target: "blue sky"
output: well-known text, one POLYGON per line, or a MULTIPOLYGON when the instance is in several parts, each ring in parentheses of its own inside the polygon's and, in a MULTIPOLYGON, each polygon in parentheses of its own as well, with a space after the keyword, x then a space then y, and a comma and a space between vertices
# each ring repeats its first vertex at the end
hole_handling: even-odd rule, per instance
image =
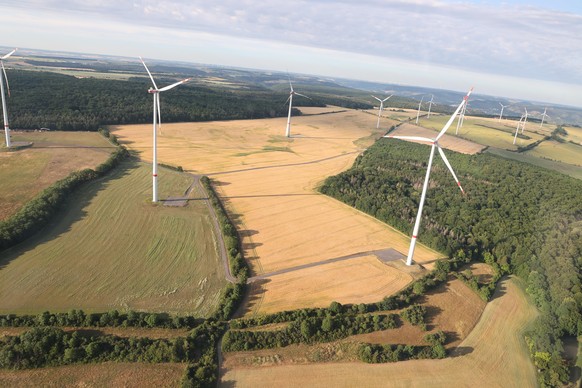
POLYGON ((549 2, 537 0, 486 1, 420 0, 335 0, 287 1, 225 0, 218 2, 198 0, 136 0, 129 2, 109 0, 0 0, 0 45, 55 50, 144 57, 266 69, 451 89, 462 91, 474 85, 476 94, 480 93, 581 106, 582 86, 582 2, 557 0, 549 2))

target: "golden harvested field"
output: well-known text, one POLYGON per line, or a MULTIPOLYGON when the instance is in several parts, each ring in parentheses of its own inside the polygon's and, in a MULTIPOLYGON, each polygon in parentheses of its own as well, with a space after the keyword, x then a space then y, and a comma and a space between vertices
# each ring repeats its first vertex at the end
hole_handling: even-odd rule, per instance
MULTIPOLYGON (((466 154, 475 154, 481 152, 485 147, 482 145, 447 134, 439 139, 439 143, 443 148, 466 154)), ((390 133, 391 135, 410 136, 421 136, 430 138, 434 138, 438 133, 433 130, 410 124, 403 124, 394 131, 390 133)), ((417 142, 421 144, 428 144, 423 142, 417 142)))
POLYGON ((492 301, 487 304, 481 318, 474 329, 460 345, 455 357, 439 360, 416 360, 385 364, 366 364, 358 362, 332 363, 304 365, 290 365, 254 368, 239 368, 226 371, 221 380, 220 386, 227 387, 235 385, 239 387, 294 387, 299 386, 322 387, 447 387, 452 386, 475 387, 537 387, 535 369, 529 358, 527 347, 523 338, 523 329, 538 315, 535 307, 531 305, 514 279, 506 279, 500 283, 492 301))
MULTIPOLYGON (((418 111, 410 109, 390 108, 385 107, 382 112, 381 126, 387 126, 382 120, 387 119, 395 121, 404 121, 416 118, 417 112, 418 111)), ((378 112, 378 108, 374 109, 365 110, 365 111, 376 116, 377 119, 378 112)), ((423 114, 423 112, 420 113, 423 114)))
MULTIPOLYGON (((532 139, 527 140, 518 138, 514 146, 513 142, 517 121, 503 119, 500 124, 497 119, 466 116, 462 128, 459 129, 458 136, 475 142, 484 145, 504 149, 515 150, 519 146, 525 146, 544 137, 535 132, 540 126, 532 123, 527 123, 523 134, 528 136, 532 139)), ((435 115, 429 120, 423 118, 419 121, 419 125, 426 128, 438 130, 442 129, 450 116, 444 115, 435 115)), ((455 135, 457 124, 457 118, 447 132, 450 135, 455 135)))
POLYGON ((577 143, 582 145, 582 128, 578 127, 564 127, 564 129, 569 133, 566 137, 567 140, 570 140, 577 143))
MULTIPOLYGON (((291 140, 284 137, 286 118, 222 122, 165 124, 160 140, 159 159, 165 163, 183 166, 185 169, 208 175, 218 182, 218 191, 236 222, 243 239, 243 247, 254 274, 263 274, 278 270, 368 251, 392 247, 405 254, 409 243, 409 237, 346 205, 318 193, 315 188, 328 176, 334 175, 350 167, 358 153, 384 132, 376 132, 374 117, 362 112, 349 110, 345 112, 313 116, 296 117, 292 119, 291 140)), ((360 259, 353 259, 371 272, 364 277, 356 280, 353 265, 321 265, 315 270, 302 270, 303 276, 299 279, 294 275, 290 275, 304 297, 296 300, 295 295, 289 296, 284 276, 275 276, 265 284, 269 291, 250 296, 254 299, 252 312, 272 311, 276 303, 286 309, 328 305, 332 300, 356 302, 370 301, 376 297, 362 293, 361 288, 373 293, 400 289, 405 276, 386 266, 373 265, 360 259), (333 276, 324 275, 333 269, 333 276), (376 284, 370 285, 370 275, 376 284), (319 290, 325 284, 325 292, 319 290), (317 296, 306 300, 309 295, 317 296)), ((133 125, 111 128, 123 144, 139 152, 143 159, 151 161, 151 125, 133 125)), ((422 246, 416 252, 416 260, 421 263, 430 262, 441 255, 422 246)), ((355 272, 361 274, 367 270, 362 269, 355 272)))
POLYGON ((582 166, 582 146, 569 143, 560 143, 553 140, 549 140, 541 143, 536 147, 526 152, 526 154, 541 158, 557 161, 578 166, 582 166))
MULTIPOLYGON (((129 309, 206 316, 213 312, 226 280, 216 247, 216 238, 206 203, 199 200, 190 201, 187 207, 151 206, 151 166, 129 160, 104 177, 86 184, 72 194, 67 206, 45 230, 22 243, 3 252, 0 262, 0 312, 34 314, 48 310, 55 312, 82 309, 88 312, 129 309)), ((192 182, 192 177, 169 170, 161 169, 164 179, 160 184, 161 197, 181 194, 192 182)), ((195 190, 192 198, 201 198, 201 193, 195 190)))
POLYGON ((38 369, 16 371, 0 370, 0 386, 9 387, 102 387, 133 387, 137 388, 148 387, 180 387, 182 377, 186 368, 186 364, 176 363, 156 364, 107 362, 107 363, 44 368, 38 369))
POLYGON ((94 132, 19 132, 11 131, 13 142, 34 142, 33 147, 24 149, 14 152, 0 152, 0 179, 2 183, 0 187, 0 220, 6 219, 13 214, 38 193, 58 180, 64 178, 74 171, 89 168, 94 168, 105 161, 115 147, 99 134, 94 132))

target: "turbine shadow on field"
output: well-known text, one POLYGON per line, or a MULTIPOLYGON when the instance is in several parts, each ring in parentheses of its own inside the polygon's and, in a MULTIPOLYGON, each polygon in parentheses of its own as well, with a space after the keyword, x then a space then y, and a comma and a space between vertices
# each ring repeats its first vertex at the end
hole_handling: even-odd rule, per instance
POLYGON ((17 259, 22 255, 27 252, 35 249, 38 245, 47 243, 67 233, 71 230, 73 224, 86 218, 87 214, 85 209, 99 192, 106 189, 113 181, 120 179, 128 175, 130 171, 138 167, 138 162, 131 159, 124 162, 110 173, 103 177, 93 181, 84 184, 69 195, 66 201, 51 219, 45 227, 21 243, 2 252, 2 259, 0 259, 0 271, 6 267, 12 261, 17 259), (83 191, 83 195, 80 195, 79 191, 83 191))
POLYGON ((351 152, 348 152, 320 159, 303 162, 283 164, 277 165, 270 165, 257 167, 253 167, 242 169, 209 173, 205 174, 210 177, 211 176, 222 175, 234 173, 260 170, 276 168, 282 168, 289 167, 306 165, 315 164, 326 161, 331 160, 353 154, 359 153, 361 151, 355 151, 351 152))

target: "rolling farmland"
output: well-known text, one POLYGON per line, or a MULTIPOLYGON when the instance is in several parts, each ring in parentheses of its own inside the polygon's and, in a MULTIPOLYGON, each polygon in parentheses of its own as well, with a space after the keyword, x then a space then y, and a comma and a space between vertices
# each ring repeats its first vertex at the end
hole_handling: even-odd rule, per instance
MULTIPOLYGON (((148 202, 151 182, 150 168, 146 165, 134 162, 125 162, 107 177, 91 182, 72 194, 66 209, 44 232, 3 253, 0 275, 0 313, 36 313, 48 310, 56 312, 78 307, 88 311, 104 311, 112 309, 125 309, 205 315, 212 313, 225 282, 216 247, 216 239, 206 204, 201 193, 195 190, 187 207, 154 207, 148 202)), ((181 194, 192 182, 192 178, 163 168, 160 189, 162 197, 181 194)))
MULTIPOLYGON (((286 119, 199 123, 165 124, 159 141, 159 158, 162 162, 182 166, 187 170, 205 174, 217 181, 217 189, 235 221, 243 239, 243 248, 254 275, 258 275, 354 254, 392 247, 400 252, 407 252, 409 237, 378 221, 316 191, 317 186, 324 178, 349 168, 364 144, 369 145, 384 132, 369 129, 375 122, 373 116, 361 112, 349 110, 339 113, 294 118, 291 139, 283 137, 286 119)), ((389 266, 358 258, 352 261, 299 269, 284 275, 273 276, 254 285, 250 295, 250 313, 328 305, 332 300, 355 302, 375 301, 380 294, 401 288, 411 277, 389 266), (287 295, 289 280, 302 292, 287 295), (354 277, 354 271, 367 274, 365 278, 354 277)), ((151 160, 151 133, 149 126, 116 126, 111 130, 120 140, 146 160, 151 160)), ((417 251, 416 259, 420 262, 430 262, 441 255, 422 246, 417 251)))
POLYGON ((221 381, 221 386, 227 387, 236 382, 237 387, 261 387, 274 386, 287 387, 308 385, 314 387, 345 386, 434 387, 447 386, 454 382, 460 386, 476 386, 536 387, 535 369, 529 358, 527 348, 522 336, 523 331, 537 315, 536 309, 529 303, 524 293, 514 279, 501 282, 492 301, 488 303, 477 325, 460 345, 459 352, 456 356, 441 360, 415 360, 373 365, 353 362, 279 366, 238 368, 226 371, 221 381))
POLYGON ((5 219, 16 212, 23 205, 41 191, 56 181, 69 175, 72 171, 95 167, 106 160, 115 147, 98 133, 80 132, 12 132, 12 140, 18 142, 33 142, 33 147, 14 152, 0 152, 0 178, 3 183, 0 187, 0 220, 5 219))

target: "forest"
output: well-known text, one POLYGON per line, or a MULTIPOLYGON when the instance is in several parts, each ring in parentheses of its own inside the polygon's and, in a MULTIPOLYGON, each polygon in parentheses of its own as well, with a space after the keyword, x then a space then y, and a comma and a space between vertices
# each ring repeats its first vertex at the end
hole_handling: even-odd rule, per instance
MULTIPOLYGON (((462 195, 446 167, 439 159, 433 166, 419 237, 421 242, 452 257, 466 256, 471 259, 496 264, 502 271, 515 274, 525 281, 529 293, 541 313, 526 339, 534 361, 540 372, 540 384, 552 386, 567 379, 565 364, 561 357, 563 336, 578 336, 582 334, 582 289, 581 285, 582 243, 582 181, 527 164, 508 160, 490 154, 466 155, 445 151, 468 195, 462 195)), ((409 234, 415 218, 428 159, 429 148, 423 145, 385 139, 379 141, 358 158, 352 168, 336 176, 328 178, 321 187, 321 192, 336 198, 369 214, 409 234)))
MULTIPOLYGON (((133 77, 124 81, 93 78, 82 78, 50 72, 24 71, 10 70, 9 75, 10 79, 11 95, 8 101, 8 107, 11 129, 31 129, 48 128, 52 130, 97 130, 100 126, 107 125, 148 123, 152 121, 152 98, 147 92, 152 83, 145 77, 133 77)), ((216 120, 253 119, 287 116, 288 111, 288 90, 277 91, 256 84, 240 85, 235 88, 215 86, 211 87, 201 86, 195 81, 162 94, 161 101, 161 122, 209 121, 216 120)), ((372 105, 356 101, 349 97, 337 97, 321 92, 308 99, 300 98, 294 99, 294 106, 323 106, 331 104, 355 108, 368 108, 372 105)), ((175 78, 160 77, 155 80, 160 87, 175 82, 175 78)), ((299 115, 300 111, 294 108, 293 115, 299 115)))

